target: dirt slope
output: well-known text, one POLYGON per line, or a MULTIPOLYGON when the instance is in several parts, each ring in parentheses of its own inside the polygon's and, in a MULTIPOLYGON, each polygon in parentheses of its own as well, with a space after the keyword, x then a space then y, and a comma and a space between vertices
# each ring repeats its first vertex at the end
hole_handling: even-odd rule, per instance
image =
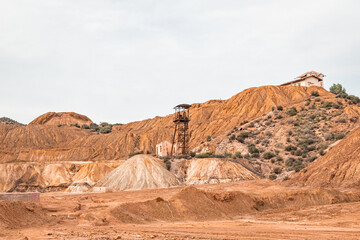
POLYGON ((249 170, 242 165, 238 162, 234 160, 216 159, 212 159, 205 158, 203 159, 195 159, 189 160, 186 171, 187 173, 185 180, 187 184, 193 185, 198 184, 207 184, 228 182, 259 179, 260 177, 253 172, 249 170))
POLYGON ((311 164, 303 171, 298 174, 291 180, 289 184, 294 185, 317 186, 346 187, 360 187, 360 128, 358 128, 327 153, 327 154, 311 164))
POLYGON ((54 126, 63 125, 67 125, 69 126, 73 124, 77 124, 80 126, 84 124, 90 125, 88 124, 92 123, 91 119, 84 115, 79 114, 74 112, 48 112, 38 117, 28 124, 31 125, 37 125, 35 124, 54 126))
POLYGON ((175 176, 165 168, 163 163, 159 160, 149 155, 136 155, 126 161, 119 167, 115 169, 98 182, 95 186, 104 187, 109 187, 116 190, 145 189, 164 188, 179 185, 178 181, 175 176))

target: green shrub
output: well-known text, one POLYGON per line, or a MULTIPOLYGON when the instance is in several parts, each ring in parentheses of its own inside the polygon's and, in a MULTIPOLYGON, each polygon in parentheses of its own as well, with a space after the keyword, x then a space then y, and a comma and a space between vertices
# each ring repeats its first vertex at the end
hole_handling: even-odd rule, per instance
POLYGON ((355 104, 356 104, 360 103, 360 98, 353 95, 350 95, 347 97, 350 101, 350 103, 355 104))
POLYGON ((342 118, 340 119, 339 119, 335 122, 338 123, 347 123, 346 119, 342 118))
POLYGON ((100 133, 105 134, 110 133, 112 130, 112 126, 110 125, 105 125, 104 127, 100 129, 100 133))
POLYGON ((288 152, 297 150, 297 147, 292 145, 289 145, 285 147, 285 150, 288 151, 288 152))
POLYGON ((240 137, 245 139, 246 138, 250 137, 249 136, 249 133, 246 131, 241 131, 240 133, 240 137))
POLYGON ((249 153, 254 154, 255 153, 259 153, 259 151, 256 147, 256 146, 252 144, 248 146, 248 149, 249 153))
POLYGON ((69 125, 72 126, 74 126, 78 128, 80 128, 79 124, 77 123, 69 125))
POLYGON ((318 91, 312 91, 311 94, 311 96, 315 97, 319 97, 320 95, 318 91))
POLYGON ((80 127, 83 129, 90 129, 89 125, 85 124, 84 124, 80 127))
POLYGON ((235 158, 242 158, 242 154, 239 152, 237 152, 234 154, 235 158))
POLYGON ((282 168, 280 167, 275 167, 273 170, 274 173, 277 174, 281 174, 282 172, 282 168))
POLYGON ((271 180, 275 180, 277 177, 278 176, 274 174, 270 174, 272 175, 269 175, 269 179, 271 180))
POLYGON ((332 107, 333 105, 333 103, 328 101, 324 103, 320 106, 323 108, 327 108, 328 109, 332 107))
POLYGON ((324 142, 323 142, 319 144, 318 143, 317 149, 321 151, 322 150, 326 150, 328 148, 328 144, 324 142))
POLYGON ((290 116, 294 116, 297 115, 298 112, 296 108, 295 107, 291 107, 293 108, 288 109, 286 113, 290 116))
POLYGON ((271 152, 267 151, 269 152, 265 152, 263 155, 263 158, 266 159, 270 159, 276 156, 275 155, 275 154, 271 152))
POLYGON ((196 155, 196 153, 191 151, 190 154, 191 157, 195 157, 196 155))
POLYGON ((196 155, 196 158, 208 158, 212 156, 213 154, 209 152, 205 152, 207 153, 203 153, 196 155))
POLYGON ((315 102, 321 102, 321 99, 319 98, 315 98, 315 102))
POLYGON ((207 142, 210 142, 212 140, 211 136, 207 136, 207 142))
POLYGON ((295 159, 293 158, 288 158, 285 163, 286 165, 290 167, 294 165, 295 159))
POLYGON ((304 165, 300 164, 302 165, 298 165, 294 166, 295 173, 296 172, 298 172, 304 168, 304 165))
POLYGON ((345 136, 345 133, 341 133, 343 132, 339 133, 335 133, 334 136, 335 140, 340 140, 344 138, 345 138, 346 134, 345 136))
POLYGON ((326 133, 324 136, 325 141, 330 141, 334 139, 334 135, 331 133, 326 133))
POLYGON ((244 138, 240 137, 242 136, 237 136, 236 139, 238 142, 243 143, 244 143, 244 138))
POLYGON ((282 111, 283 111, 283 107, 281 106, 277 106, 277 110, 282 111))

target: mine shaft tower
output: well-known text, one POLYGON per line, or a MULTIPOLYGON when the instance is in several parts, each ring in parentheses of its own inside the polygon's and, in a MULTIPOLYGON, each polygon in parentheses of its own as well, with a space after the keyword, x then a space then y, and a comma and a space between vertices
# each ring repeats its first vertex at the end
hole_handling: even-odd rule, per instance
POLYGON ((170 156, 173 156, 174 153, 180 155, 188 155, 189 153, 189 129, 188 125, 190 120, 189 109, 192 105, 185 104, 181 104, 174 107, 175 111, 174 118, 173 123, 174 121, 174 132, 170 156), (174 150, 175 147, 175 152, 174 150))

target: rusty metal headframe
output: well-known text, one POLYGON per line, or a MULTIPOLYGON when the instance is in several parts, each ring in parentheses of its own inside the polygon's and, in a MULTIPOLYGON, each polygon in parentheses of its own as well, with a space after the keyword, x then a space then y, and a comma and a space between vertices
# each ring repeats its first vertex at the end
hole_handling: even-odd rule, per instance
POLYGON ((192 105, 185 104, 181 104, 174 107, 175 111, 173 122, 174 122, 174 131, 171 150, 170 156, 173 156, 175 144, 176 144, 177 150, 176 148, 175 154, 182 155, 188 155, 189 153, 189 129, 188 125, 190 120, 189 109, 192 105))

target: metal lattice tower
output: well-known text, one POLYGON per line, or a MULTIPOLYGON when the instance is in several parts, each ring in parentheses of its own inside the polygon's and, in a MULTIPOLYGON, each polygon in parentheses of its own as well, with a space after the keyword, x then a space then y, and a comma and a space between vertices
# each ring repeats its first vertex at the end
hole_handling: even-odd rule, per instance
POLYGON ((175 124, 174 128, 174 132, 170 156, 173 156, 173 154, 178 155, 188 155, 189 153, 189 127, 188 127, 190 119, 189 113, 189 109, 192 105, 185 104, 181 104, 174 107, 175 111, 173 123, 175 124), (174 150, 175 147, 175 152, 174 150))

